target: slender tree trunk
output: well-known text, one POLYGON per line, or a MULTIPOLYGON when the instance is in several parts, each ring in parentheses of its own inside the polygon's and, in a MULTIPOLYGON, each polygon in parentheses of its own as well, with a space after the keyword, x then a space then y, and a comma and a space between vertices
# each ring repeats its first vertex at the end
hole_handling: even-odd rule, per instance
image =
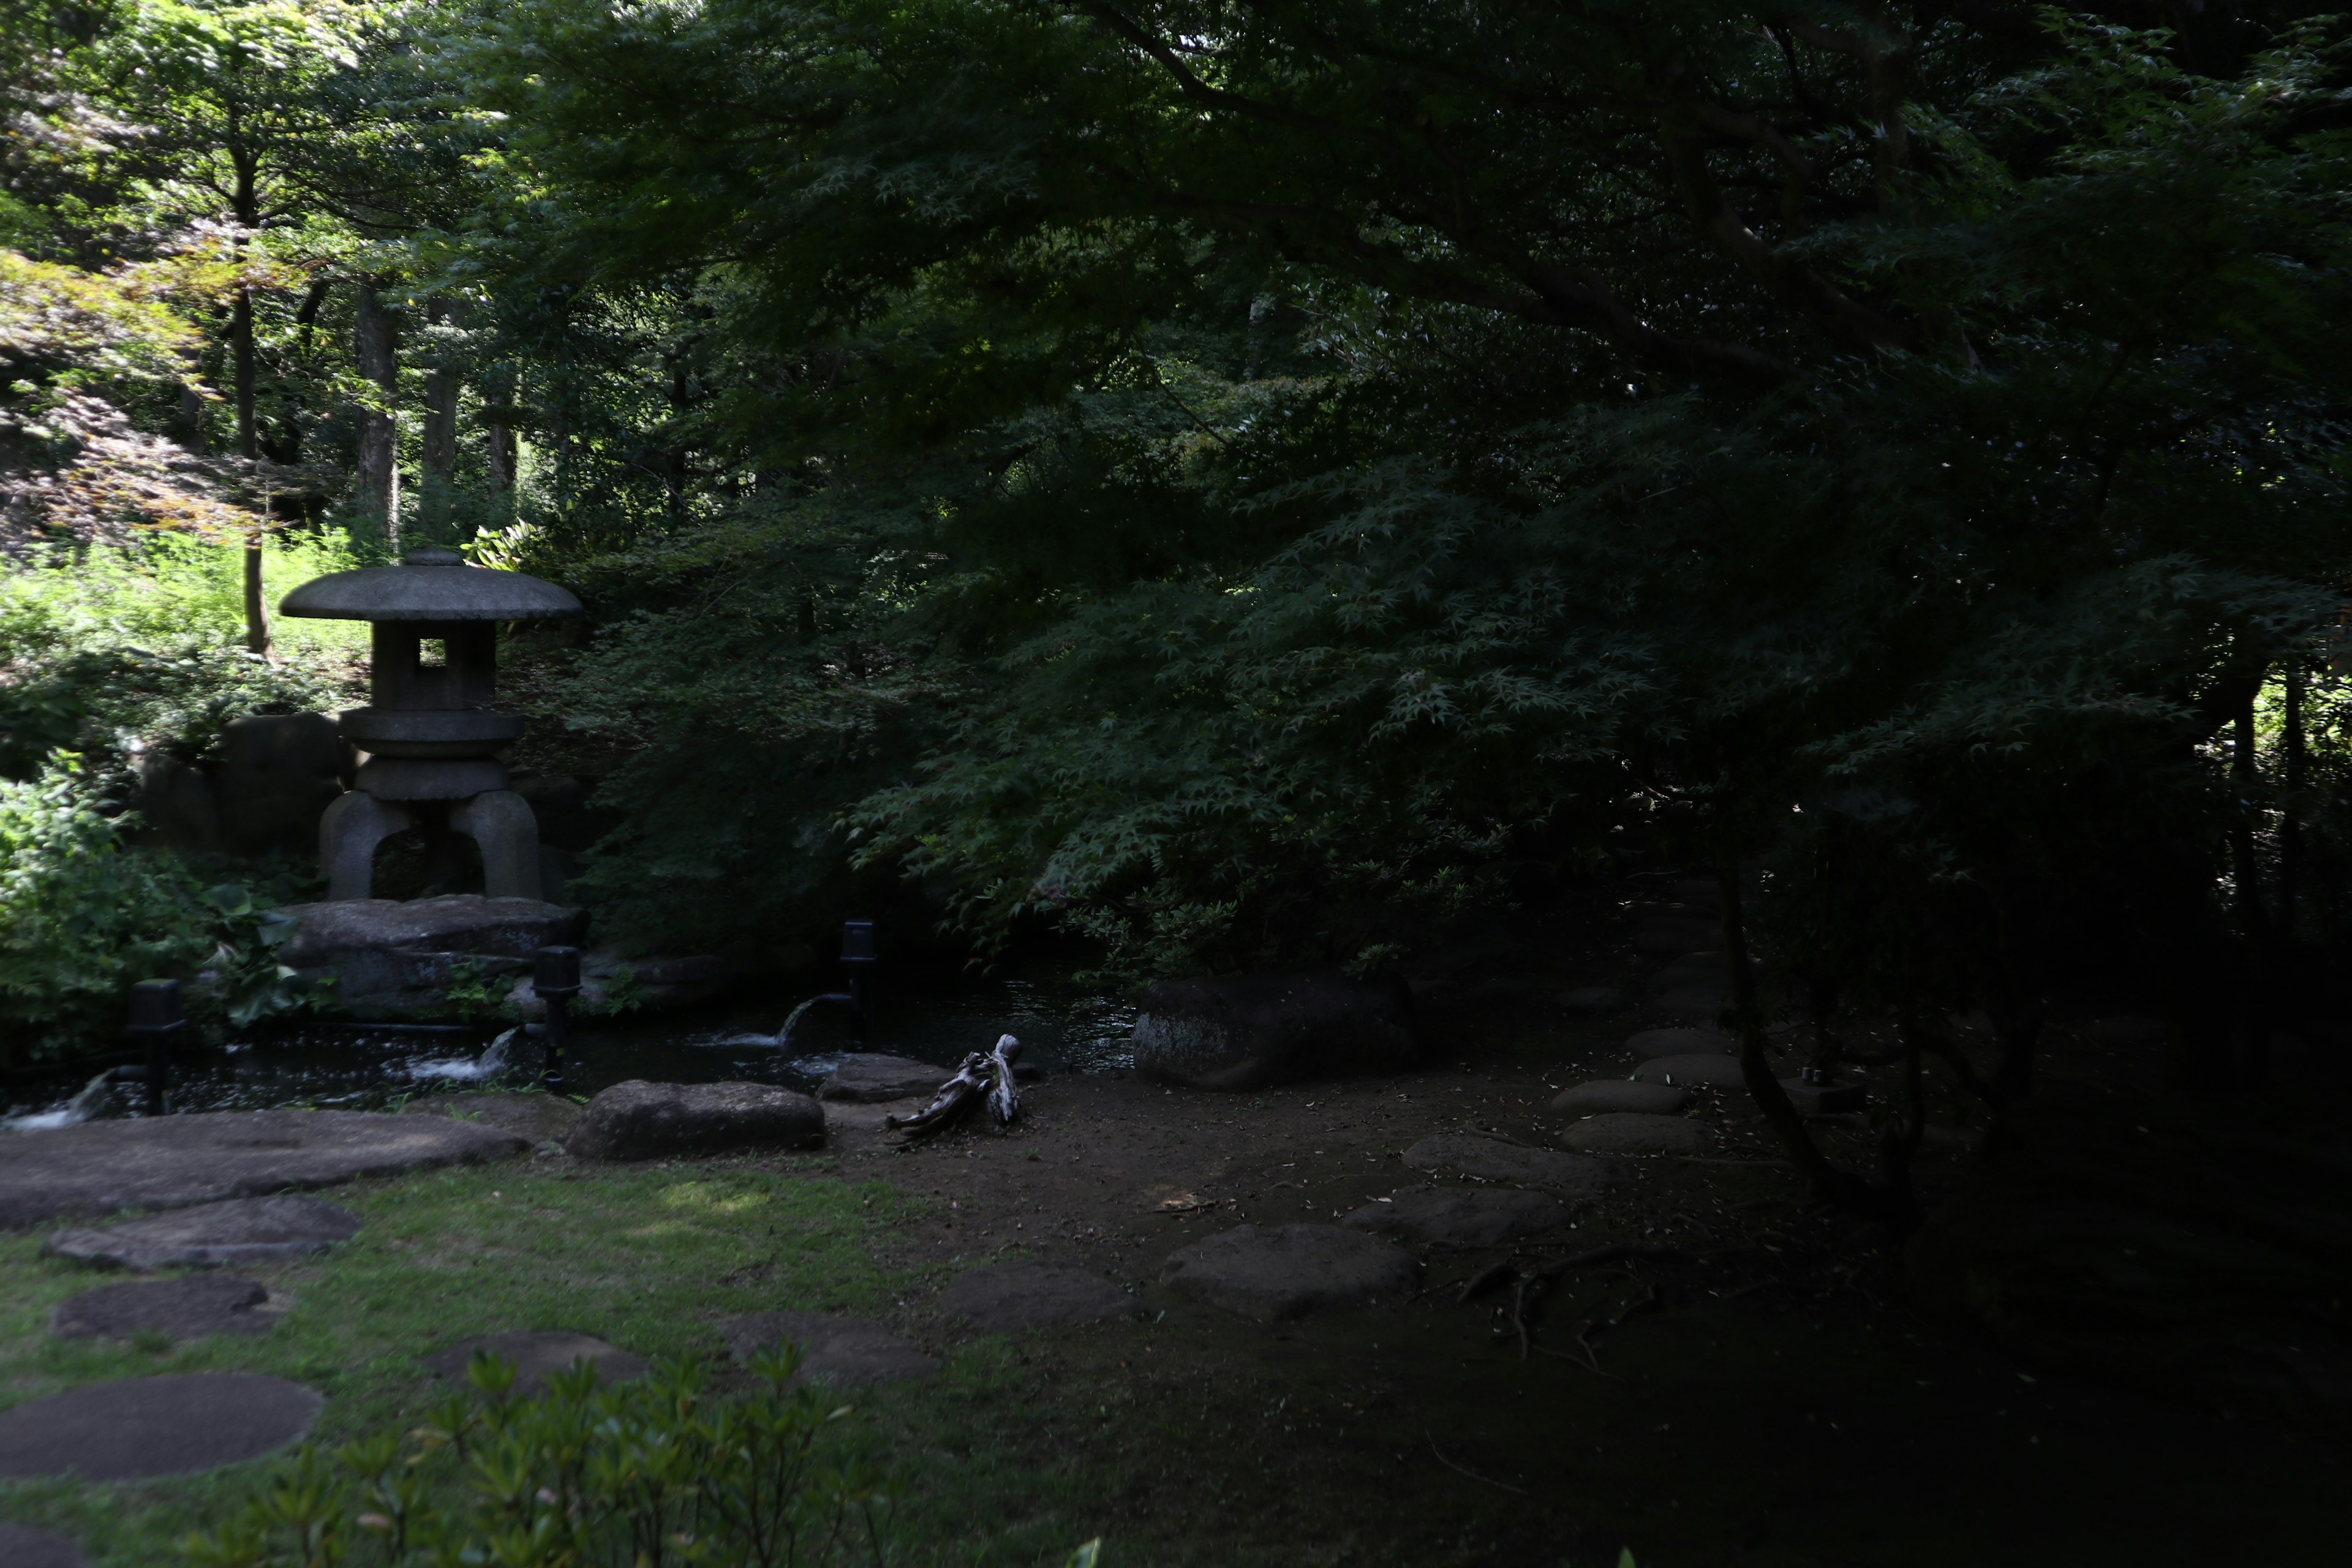
MULTIPOLYGON (((424 379, 425 414, 422 433, 422 515, 429 531, 444 536, 451 526, 457 439, 457 405, 461 377, 448 365, 449 356, 436 342, 433 361, 424 379)), ((435 325, 448 324, 456 316, 448 302, 436 297, 428 307, 428 321, 435 325)))
POLYGON ((2238 969, 2234 1008, 2237 1078, 2247 1087, 2261 1083, 2266 1064, 2270 1011, 2270 934, 2262 895, 2262 876, 2255 841, 2255 821, 2260 786, 2254 707, 2262 685, 2258 680, 2233 719, 2231 857, 2238 928, 2238 969))
POLYGON ((2280 858, 2274 943, 2282 961, 2291 962, 2297 933, 2297 904, 2301 891, 2303 848, 2299 817, 2302 792, 2307 784, 2307 755, 2303 710, 2306 675, 2299 658, 2288 661, 2284 677, 2284 796, 2280 830, 2280 858))
MULTIPOLYGON (((248 479, 257 479, 257 376, 253 290, 241 284, 232 304, 231 333, 237 454, 248 466, 248 479)), ((267 521, 266 511, 262 522, 247 531, 243 550, 243 603, 248 651, 266 655, 270 642, 263 584, 267 521)), ((235 204, 241 229, 249 232, 260 222, 253 160, 240 156, 236 161, 237 182, 235 204)), ((237 245, 241 256, 245 245, 241 237, 237 245)))
POLYGON ((481 417, 486 436, 485 464, 493 487, 500 492, 509 516, 511 512, 512 493, 518 482, 518 446, 513 422, 518 379, 510 366, 499 365, 484 370, 479 380, 482 403, 481 417))
POLYGON ((380 407, 363 408, 360 413, 356 503, 361 513, 376 520, 387 545, 396 551, 399 543, 399 509, 396 407, 398 365, 396 313, 385 306, 376 287, 369 281, 359 289, 355 333, 357 368, 361 376, 374 388, 380 407))

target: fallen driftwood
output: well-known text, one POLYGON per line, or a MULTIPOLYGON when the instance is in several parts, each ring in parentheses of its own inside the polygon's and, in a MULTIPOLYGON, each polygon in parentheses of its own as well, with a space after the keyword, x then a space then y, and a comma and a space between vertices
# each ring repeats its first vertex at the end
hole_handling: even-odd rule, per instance
POLYGON ((886 1118, 886 1126, 915 1133, 931 1133, 959 1120, 984 1102, 1000 1125, 1009 1125, 1020 1113, 1013 1068, 1023 1047, 1014 1036, 1002 1035, 991 1052, 968 1054, 955 1074, 941 1085, 934 1099, 919 1111, 903 1119, 894 1115, 886 1118))

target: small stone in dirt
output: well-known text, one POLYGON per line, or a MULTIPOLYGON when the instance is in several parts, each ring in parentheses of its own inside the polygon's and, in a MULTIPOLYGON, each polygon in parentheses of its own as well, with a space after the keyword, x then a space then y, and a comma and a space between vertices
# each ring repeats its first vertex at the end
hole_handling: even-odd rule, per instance
POLYGON ((546 1377, 581 1360, 593 1363, 603 1384, 628 1381, 643 1375, 647 1365, 640 1357, 592 1336, 559 1331, 520 1331, 470 1338, 424 1358, 425 1365, 442 1377, 463 1381, 476 1352, 485 1352, 514 1363, 518 1372, 512 1392, 517 1396, 533 1395, 544 1391, 546 1377))
POLYGON ((1562 1135, 1562 1142, 1572 1149, 1595 1153, 1623 1154, 1672 1154, 1693 1155, 1704 1153, 1712 1142, 1708 1131, 1698 1123, 1681 1117, 1623 1112, 1600 1114, 1578 1123, 1562 1135))
POLYGON ((167 1279, 98 1287, 65 1300, 52 1311, 52 1331, 61 1338, 104 1338, 129 1340, 142 1333, 160 1333, 177 1342, 218 1333, 258 1334, 275 1326, 278 1314, 257 1310, 269 1299, 265 1288, 252 1279, 224 1274, 191 1274, 167 1279))
POLYGON ((1373 1202, 1348 1215, 1341 1223, 1361 1230, 1405 1237, 1414 1240, 1461 1247, 1490 1247, 1567 1225, 1570 1211, 1551 1196, 1518 1189, 1419 1185, 1397 1190, 1387 1202, 1373 1202))
POLYGON ((722 1321, 718 1327, 739 1360, 745 1360, 761 1348, 792 1342, 806 1347, 797 1381, 843 1387, 879 1384, 928 1374, 938 1370, 939 1363, 909 1342, 875 1323, 845 1316, 793 1311, 753 1313, 722 1321))
POLYGON ((134 1378, 89 1384, 17 1405, 0 1414, 0 1476, 77 1475, 87 1481, 110 1481, 202 1471, 259 1457, 306 1436, 323 1404, 323 1396, 304 1385, 276 1377, 234 1373, 195 1373, 134 1378))
POLYGON ((1618 988, 1603 986, 1588 986, 1558 993, 1554 1000, 1563 1011, 1573 1016, 1604 1016, 1621 1010, 1626 1000, 1625 993, 1618 988))
POLYGON ((1496 1140, 1457 1134, 1437 1134, 1422 1140, 1404 1152, 1403 1160, 1410 1168, 1428 1172, 1451 1172, 1485 1180, 1541 1189, 1563 1195, 1579 1196, 1594 1194, 1611 1184, 1616 1173, 1606 1162, 1567 1155, 1548 1150, 1528 1148, 1496 1140))
POLYGON ((1738 1057, 1719 1053, 1705 1053, 1654 1058, 1641 1064, 1634 1074, 1638 1082, 1679 1086, 1701 1085, 1726 1088, 1745 1088, 1744 1073, 1738 1057))
POLYGON ((779 1087, 739 1081, 701 1084, 669 1084, 629 1079, 603 1090, 592 1100, 565 1146, 575 1157, 614 1162, 712 1155, 751 1149, 803 1149, 823 1147, 824 1114, 814 1098, 779 1087))
POLYGON ((1639 1058, 1696 1054, 1729 1054, 1736 1051, 1737 1044, 1732 1037, 1714 1029, 1689 1027, 1672 1027, 1647 1030, 1633 1035, 1624 1043, 1625 1048, 1639 1058))
POLYGON ((816 1092, 822 1100, 869 1102, 919 1097, 927 1100, 936 1095, 942 1084, 954 1076, 953 1069, 889 1055, 856 1052, 845 1056, 816 1092))
POLYGON ((1299 1224, 1270 1228, 1244 1225, 1170 1254, 1162 1275, 1166 1284, 1263 1322, 1282 1321, 1408 1289, 1416 1275, 1412 1255, 1378 1237, 1332 1226, 1299 1224))
POLYGON ((11 1568, 83 1568, 86 1560, 75 1541, 61 1533, 0 1521, 0 1562, 11 1568))
POLYGON ((412 1100, 401 1109, 408 1114, 442 1114, 457 1120, 514 1132, 530 1139, 534 1145, 565 1139, 576 1126, 583 1113, 581 1105, 559 1095, 537 1091, 436 1094, 412 1100))
POLYGON ((1011 1262, 971 1268, 950 1282, 939 1299, 941 1309, 987 1331, 1009 1333, 1046 1327, 1074 1326, 1139 1311, 1136 1299, 1122 1289, 1082 1268, 1033 1262, 1011 1262))
POLYGON ((104 1226, 59 1230, 44 1247, 51 1255, 142 1271, 172 1267, 209 1266, 288 1259, 319 1251, 354 1236, 362 1226, 358 1218, 340 1205, 310 1196, 285 1194, 206 1204, 104 1226))
POLYGON ((1691 1097, 1687 1090, 1664 1085, 1612 1079, 1587 1081, 1566 1089, 1549 1102, 1551 1109, 1586 1116, 1609 1112, 1630 1112, 1672 1116, 1687 1107, 1691 1097))

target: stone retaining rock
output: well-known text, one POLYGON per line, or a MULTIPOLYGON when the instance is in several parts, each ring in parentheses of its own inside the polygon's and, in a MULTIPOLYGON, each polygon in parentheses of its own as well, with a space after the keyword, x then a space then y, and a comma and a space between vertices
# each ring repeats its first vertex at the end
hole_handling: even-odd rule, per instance
POLYGON ((1401 1236, 1419 1241, 1459 1247, 1491 1247, 1567 1225, 1570 1212, 1555 1199, 1543 1194, 1511 1188, 1420 1185, 1397 1190, 1386 1202, 1370 1203, 1346 1215, 1341 1224, 1370 1232, 1401 1236))
POLYGON ((288 907, 297 928, 279 951, 280 960, 308 976, 335 975, 340 1007, 356 1016, 396 1019, 439 1015, 447 1005, 447 990, 463 964, 483 976, 516 973, 527 968, 533 952, 549 945, 578 945, 586 931, 586 912, 531 899, 458 894, 407 900, 376 899, 333 900, 288 907))
POLYGON ((1571 1149, 1596 1154, 1662 1154, 1696 1155, 1705 1153, 1713 1142, 1710 1132, 1698 1123, 1680 1117, 1622 1112, 1599 1114, 1576 1124, 1562 1135, 1562 1142, 1571 1149))
POLYGON ((1048 1327, 1074 1326, 1139 1312, 1137 1299, 1115 1284, 1081 1268, 1024 1261, 983 1266, 961 1274, 941 1292, 939 1304, 943 1311, 966 1320, 986 1331, 1012 1333, 1048 1327))
POLYGON ((929 1100, 953 1074, 951 1069, 887 1054, 854 1053, 845 1056, 817 1091, 820 1099, 867 1103, 914 1098, 929 1100))
POLYGON ((1551 1109, 1585 1116, 1612 1112, 1672 1115, 1686 1108, 1692 1097, 1686 1089, 1663 1085, 1622 1080, 1604 1079, 1578 1084, 1561 1092, 1549 1102, 1551 1109))
POLYGON ((89 1384, 17 1405, 0 1414, 0 1476, 78 1476, 85 1481, 110 1481, 192 1473, 260 1457, 299 1440, 310 1431, 323 1403, 322 1395, 303 1385, 275 1377, 236 1373, 194 1373, 135 1378, 89 1384))
POLYGON ((1339 1075, 1398 1071, 1413 1064, 1420 1051, 1410 992, 1400 977, 1360 982, 1334 971, 1293 974, 1258 974, 1160 982, 1150 987, 1132 1033, 1136 1071, 1147 1080, 1211 1089, 1247 1090, 1276 1083, 1339 1075))
POLYGON ((1331 1226, 1297 1224, 1271 1228, 1244 1225, 1171 1253, 1162 1276, 1166 1284, 1239 1314, 1263 1321, 1283 1321, 1408 1289, 1417 1273, 1412 1255, 1376 1237, 1331 1226))
POLYGON ((0 1137, 0 1226, 23 1226, 67 1215, 110 1215, 123 1209, 179 1208, 231 1198, 335 1184, 353 1178, 520 1154, 528 1147, 522 1138, 496 1129, 435 1118, 349 1111, 278 1110, 245 1112, 218 1112, 96 1122, 0 1137))
POLYGON ((128 1341, 142 1334, 158 1333, 175 1342, 222 1333, 249 1335, 266 1332, 278 1322, 278 1313, 258 1310, 269 1300, 266 1288, 249 1279, 222 1274, 191 1274, 161 1280, 110 1285, 87 1290, 60 1303, 52 1312, 51 1330, 59 1338, 104 1338, 128 1341))
POLYGON ((545 1391, 547 1376, 582 1360, 594 1365, 602 1384, 629 1381, 644 1375, 647 1365, 642 1358, 593 1336, 560 1331, 519 1331, 469 1338, 424 1358, 425 1364, 438 1375, 463 1382, 476 1352, 485 1352, 514 1363, 517 1374, 511 1396, 531 1396, 545 1391))
POLYGON ((630 1079, 603 1090, 590 1102, 565 1147, 580 1158, 618 1162, 712 1155, 753 1149, 811 1150, 824 1145, 825 1123, 822 1108, 813 1097, 779 1087, 744 1082, 668 1084, 630 1079))
MULTIPOLYGON (((609 1011, 618 996, 625 995, 633 1011, 657 1013, 694 1005, 723 996, 734 983, 734 968, 716 955, 628 957, 616 948, 604 948, 583 953, 583 990, 572 1005, 575 1016, 609 1011)), ((515 1015, 531 1022, 544 1018, 546 1010, 528 973, 518 974, 506 998, 515 1015)))
POLYGON ((937 1370, 940 1363, 905 1339, 875 1323, 845 1316, 796 1311, 772 1311, 750 1314, 720 1322, 719 1330, 739 1360, 747 1360, 759 1349, 788 1342, 804 1346, 805 1357, 795 1381, 842 1388, 874 1385, 929 1374, 937 1370))
POLYGON ((1565 1196, 1590 1196, 1613 1183, 1617 1173, 1607 1162, 1517 1145, 1492 1139, 1458 1134, 1437 1134, 1419 1141, 1403 1153, 1403 1163, 1412 1169, 1433 1173, 1452 1172, 1486 1181, 1539 1189, 1565 1196))
POLYGON ((361 1229, 360 1220, 344 1207, 323 1199, 295 1194, 209 1203, 106 1226, 63 1230, 53 1236, 43 1249, 51 1255, 142 1271, 174 1267, 200 1267, 280 1260, 308 1255, 350 1238, 361 1229))

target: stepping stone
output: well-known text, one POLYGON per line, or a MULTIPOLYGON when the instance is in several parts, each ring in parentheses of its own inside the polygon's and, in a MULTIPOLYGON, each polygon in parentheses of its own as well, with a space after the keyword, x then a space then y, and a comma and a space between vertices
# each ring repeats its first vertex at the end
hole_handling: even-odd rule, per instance
POLYGON ((356 1177, 523 1154, 529 1146, 523 1137, 499 1129, 440 1118, 349 1111, 279 1110, 194 1114, 84 1123, 58 1129, 19 1132, 0 1140, 0 1226, 21 1226, 76 1215, 109 1215, 123 1209, 175 1209, 227 1199, 335 1184, 356 1177))
POLYGON ((817 1091, 819 1098, 829 1100, 872 1102, 919 1097, 927 1101, 936 1096, 941 1085, 955 1075, 952 1069, 895 1056, 868 1053, 845 1054, 817 1091))
POLYGON ((0 1476, 77 1475, 86 1481, 110 1481, 192 1473, 251 1459, 283 1447, 309 1434, 324 1400, 318 1392, 282 1378, 243 1373, 199 1373, 142 1377, 89 1384, 15 1405, 0 1415, 0 1476))
POLYGON ((411 1100, 402 1108, 404 1113, 439 1115, 520 1134, 536 1146, 567 1138, 582 1117, 582 1106, 557 1094, 533 1091, 435 1094, 411 1100))
POLYGON ((1845 1114, 1862 1111, 1867 1104, 1867 1088, 1864 1083, 1850 1079, 1825 1085, 1809 1083, 1800 1079, 1792 1078, 1779 1080, 1792 1104, 1801 1114, 1814 1115, 1845 1114))
POLYGON ((746 1361, 759 1349, 789 1342, 804 1345, 806 1353, 797 1380, 840 1388, 881 1384, 932 1373, 940 1364, 907 1340, 872 1322, 845 1316, 793 1311, 771 1311, 745 1315, 722 1321, 718 1327, 738 1358, 746 1361))
POLYGON ((268 1300, 268 1289, 254 1280, 226 1274, 193 1274, 160 1280, 102 1286, 70 1298, 52 1311, 52 1331, 60 1338, 101 1338, 129 1340, 144 1333, 160 1333, 177 1342, 218 1333, 260 1334, 274 1327, 280 1314, 257 1310, 268 1300))
POLYGON ((443 1377, 463 1382, 475 1353, 481 1351, 516 1363, 517 1375, 511 1394, 519 1398, 536 1395, 545 1391, 547 1375, 567 1369, 575 1360, 593 1363, 601 1384, 625 1382, 644 1375, 647 1365, 642 1358, 593 1336, 560 1331, 520 1331, 470 1338, 424 1358, 425 1366, 443 1377))
POLYGON ((86 1560, 78 1544, 69 1537, 58 1532, 0 1521, 0 1563, 10 1568, 83 1568, 86 1560))
POLYGON ((1590 1196, 1613 1183, 1616 1173, 1605 1162, 1561 1154, 1554 1151, 1528 1148, 1496 1140, 1457 1134, 1437 1134, 1422 1140, 1404 1152, 1403 1162, 1411 1168, 1430 1173, 1451 1172, 1484 1180, 1535 1188, 1567 1196, 1590 1196))
POLYGON ((1555 1000, 1561 1009, 1571 1016, 1603 1016, 1619 1011, 1625 1005, 1626 995, 1622 989, 1604 986, 1590 986, 1558 993, 1555 1000))
POLYGON ((676 1157, 700 1157, 748 1150, 822 1148, 825 1126, 823 1110, 814 1097, 774 1086, 739 1081, 699 1084, 670 1084, 629 1079, 603 1090, 591 1101, 566 1145, 570 1152, 582 1158, 622 1162, 676 1157))
POLYGON ((941 1310, 988 1331, 1010 1333, 1047 1327, 1073 1326, 1138 1312, 1137 1299, 1118 1286, 1081 1268, 1033 1262, 1008 1262, 971 1269, 951 1281, 939 1298, 941 1310))
POLYGON ((362 1224, 347 1208, 323 1199, 293 1194, 210 1203, 105 1226, 61 1230, 44 1247, 51 1255, 142 1271, 174 1267, 215 1266, 288 1259, 320 1251, 356 1235, 362 1224))
POLYGON ((1698 1085, 1745 1089, 1745 1079, 1738 1058, 1727 1054, 1712 1053, 1654 1058, 1641 1064, 1633 1075, 1638 1082, 1683 1087, 1698 1085))
POLYGON ((1683 1117, 1622 1112, 1599 1114, 1579 1123, 1563 1133, 1561 1141, 1570 1148, 1592 1153, 1621 1154, 1668 1154, 1695 1155, 1704 1153, 1713 1143, 1707 1128, 1683 1117))
POLYGON ((1462 1247, 1490 1247, 1567 1225, 1570 1211, 1551 1196, 1519 1189, 1420 1185, 1398 1190, 1385 1202, 1373 1202, 1346 1215, 1341 1224, 1370 1232, 1402 1236, 1419 1241, 1462 1247))
POLYGON ((1624 1042, 1625 1048, 1636 1057, 1644 1059, 1659 1057, 1700 1054, 1736 1054, 1738 1046, 1731 1037, 1710 1028, 1672 1027, 1648 1030, 1634 1034, 1624 1042))
POLYGON ((1692 1098, 1686 1089, 1664 1085, 1615 1079, 1601 1079, 1572 1086, 1549 1101, 1551 1109, 1585 1116, 1611 1112, 1672 1115, 1685 1109, 1692 1098))
POLYGON ((1357 1231, 1327 1225, 1297 1225, 1268 1228, 1244 1225, 1170 1254, 1161 1278, 1173 1288, 1259 1321, 1277 1321, 1409 1289, 1417 1270, 1412 1256, 1393 1244, 1357 1231))
POLYGON ((1694 987, 1678 988, 1654 994, 1652 1010, 1656 1016, 1695 1023, 1704 1023, 1718 1017, 1731 999, 1724 987, 1694 987))
POLYGON ((1720 939, 1720 926, 1714 919, 1685 916, 1654 916, 1642 921, 1636 930, 1634 943, 1637 952, 1678 953, 1705 949, 1720 939))
POLYGON ((1649 989, 1662 991, 1684 987, 1701 988, 1726 984, 1727 980, 1721 954, 1710 952, 1688 953, 1653 973, 1648 982, 1649 989))

